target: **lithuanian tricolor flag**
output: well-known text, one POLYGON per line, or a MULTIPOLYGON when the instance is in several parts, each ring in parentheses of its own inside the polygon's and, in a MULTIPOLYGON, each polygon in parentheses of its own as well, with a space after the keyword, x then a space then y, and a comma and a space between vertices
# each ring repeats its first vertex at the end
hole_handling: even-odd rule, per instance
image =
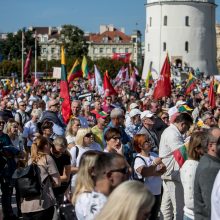
POLYGON ((196 79, 190 71, 188 79, 186 86, 186 92, 184 93, 189 94, 196 86, 196 79))
POLYGON ((89 69, 87 64, 87 60, 85 56, 83 56, 82 64, 81 67, 83 74, 83 78, 87 78, 89 73, 89 69))
POLYGON ((61 73, 60 90, 60 97, 62 102, 61 107, 62 116, 64 120, 65 123, 67 124, 70 118, 71 114, 71 107, 69 91, 67 80, 66 74, 67 76, 66 67, 65 56, 64 52, 64 48, 62 45, 61 50, 61 73))
POLYGON ((74 63, 67 77, 67 79, 68 83, 69 83, 75 79, 81 77, 82 77, 83 74, 82 73, 81 67, 79 62, 78 59, 74 62, 74 63))
POLYGON ((187 149, 185 145, 183 145, 183 146, 177 149, 173 152, 173 155, 175 159, 179 165, 180 169, 184 163, 188 158, 187 149))

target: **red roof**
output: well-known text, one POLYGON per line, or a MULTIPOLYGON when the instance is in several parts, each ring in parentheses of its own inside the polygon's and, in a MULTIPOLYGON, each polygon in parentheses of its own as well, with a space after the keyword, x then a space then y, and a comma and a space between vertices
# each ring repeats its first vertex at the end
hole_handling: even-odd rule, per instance
POLYGON ((108 41, 106 42, 111 43, 130 43, 131 41, 131 37, 116 29, 113 31, 106 31, 101 34, 90 34, 89 39, 89 41, 97 43, 102 43, 104 42, 104 38, 107 37, 108 37, 108 41), (114 38, 119 37, 119 41, 114 40, 116 39, 114 38))

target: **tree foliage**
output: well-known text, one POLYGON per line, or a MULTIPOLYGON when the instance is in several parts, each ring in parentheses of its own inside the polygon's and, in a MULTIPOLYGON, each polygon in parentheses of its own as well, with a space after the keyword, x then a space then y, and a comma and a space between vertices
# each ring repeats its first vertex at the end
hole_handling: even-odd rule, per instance
MULTIPOLYGON (((17 60, 21 59, 22 55, 22 30, 19 30, 16 34, 10 33, 8 33, 7 38, 6 40, 2 40, 0 43, 0 52, 4 60, 17 60)), ((31 47, 34 54, 35 40, 35 39, 32 31, 28 30, 29 31, 24 31, 24 54, 27 54, 30 49, 31 47)), ((39 56, 40 50, 39 45, 37 48, 37 53, 39 56)))
POLYGON ((82 56, 87 54, 88 52, 88 46, 85 39, 83 30, 82 30, 76 26, 72 25, 63 25, 62 27, 61 34, 61 38, 62 38, 66 53, 66 56, 70 58, 73 58, 74 56, 78 57, 82 57, 82 56))

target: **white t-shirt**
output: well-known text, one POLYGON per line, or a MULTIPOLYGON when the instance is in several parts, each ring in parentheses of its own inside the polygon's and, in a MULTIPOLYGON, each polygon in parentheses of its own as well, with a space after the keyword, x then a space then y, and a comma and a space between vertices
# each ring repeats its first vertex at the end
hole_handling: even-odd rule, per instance
POLYGON ((211 197, 211 220, 216 220, 220 219, 220 171, 219 171, 216 177, 213 187, 211 197))
POLYGON ((198 161, 192 160, 186 160, 182 167, 181 166, 180 173, 181 180, 184 190, 184 204, 185 202, 184 210, 184 214, 188 217, 192 219, 194 219, 194 183, 196 170, 199 163, 198 161))
POLYGON ((91 220, 95 219, 95 216, 100 212, 107 200, 107 197, 103 194, 96 192, 92 191, 94 192, 85 192, 81 194, 77 197, 75 205, 75 209, 78 220, 91 220))
POLYGON ((67 135, 66 138, 68 144, 73 144, 71 143, 75 144, 75 136, 69 135, 67 135))
POLYGON ((32 122, 32 120, 28 121, 24 126, 23 135, 21 135, 25 138, 27 138, 27 146, 31 146, 33 142, 34 135, 38 132, 37 123, 32 122))
MULTIPOLYGON (((99 150, 99 148, 97 148, 97 145, 89 145, 91 146, 87 147, 75 146, 70 149, 71 159, 71 166, 75 167, 79 167, 79 164, 82 156, 85 152, 93 150, 99 150), (76 155, 77 153, 77 147, 78 147, 78 155, 76 155)), ((73 187, 75 186, 76 176, 77 175, 73 175, 71 182, 71 186, 73 187)), ((99 151, 102 151, 101 146, 100 148, 101 150, 99 151)))
MULTIPOLYGON (((162 182, 161 177, 157 176, 151 176, 149 177, 145 177, 144 180, 144 184, 147 185, 148 189, 150 190, 153 195, 160 195, 161 193, 161 188, 162 182)), ((148 167, 151 166, 155 158, 159 157, 158 156, 156 153, 150 152, 150 156, 149 157, 145 157, 140 154, 138 154, 136 155, 144 159, 144 162, 142 159, 138 158, 135 159, 134 165, 134 169, 139 178, 141 178, 141 175, 136 171, 139 167, 146 166, 148 167)))

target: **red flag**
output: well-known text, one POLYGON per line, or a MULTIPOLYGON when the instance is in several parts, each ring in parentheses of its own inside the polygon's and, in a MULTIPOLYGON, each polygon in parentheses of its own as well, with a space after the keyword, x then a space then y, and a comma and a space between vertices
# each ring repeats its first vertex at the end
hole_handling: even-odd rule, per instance
POLYGON ((112 59, 115 60, 119 60, 125 63, 129 63, 130 61, 131 53, 113 53, 112 59))
POLYGON ((71 107, 69 91, 67 79, 66 65, 65 60, 64 49, 62 45, 61 50, 61 73, 60 90, 60 97, 62 101, 62 106, 61 110, 64 121, 67 124, 70 118, 71 114, 71 107))
POLYGON ((161 71, 160 76, 156 83, 154 90, 153 97, 155 99, 159 99, 163 97, 169 97, 171 94, 171 82, 170 78, 171 76, 170 67, 171 69, 170 64, 168 55, 167 55, 162 68, 161 71))
POLYGON ((117 93, 113 87, 110 81, 110 80, 107 70, 104 75, 103 84, 105 95, 105 96, 116 95, 117 93))
POLYGON ((24 68, 24 78, 25 80, 30 72, 30 67, 32 54, 32 50, 30 49, 27 57, 26 60, 24 68))
POLYGON ((214 90, 214 77, 213 79, 210 83, 210 88, 208 93, 209 105, 210 105, 212 109, 216 107, 215 97, 214 90))

